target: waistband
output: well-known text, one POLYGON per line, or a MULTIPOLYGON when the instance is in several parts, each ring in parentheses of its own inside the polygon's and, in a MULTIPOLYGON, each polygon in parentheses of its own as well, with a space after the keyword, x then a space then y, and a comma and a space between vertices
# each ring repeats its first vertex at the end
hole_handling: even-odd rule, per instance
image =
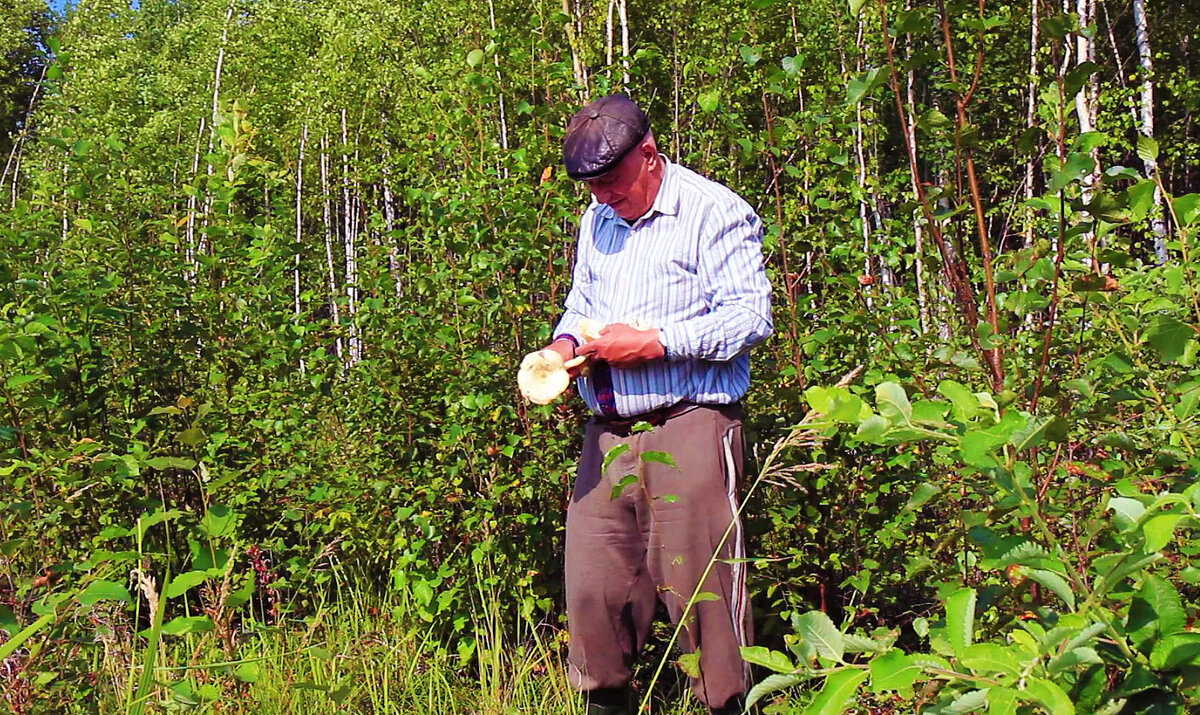
POLYGON ((705 404, 688 401, 683 401, 672 405, 648 412, 627 417, 615 416, 594 415, 592 419, 595 424, 602 425, 618 432, 629 432, 636 423, 644 422, 656 427, 660 426, 671 419, 701 407, 725 411, 740 412, 740 401, 728 404, 705 404))

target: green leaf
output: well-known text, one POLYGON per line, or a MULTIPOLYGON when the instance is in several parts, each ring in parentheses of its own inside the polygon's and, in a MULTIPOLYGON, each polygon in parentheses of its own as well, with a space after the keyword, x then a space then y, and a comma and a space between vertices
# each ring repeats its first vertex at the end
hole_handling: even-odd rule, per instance
POLYGON ((1147 216, 1153 204, 1157 188, 1156 184, 1151 180, 1143 179, 1125 191, 1130 212, 1130 218, 1135 221, 1140 221, 1147 216))
POLYGON ((1114 521, 1120 531, 1125 532, 1131 530, 1146 510, 1146 506, 1138 500, 1126 497, 1111 497, 1106 508, 1114 512, 1114 521))
POLYGON ((1187 632, 1169 635, 1154 643, 1150 656, 1150 663, 1153 668, 1161 671, 1172 670, 1182 665, 1195 666, 1200 666, 1200 633, 1187 632))
POLYGON ((961 658, 972 641, 974 617, 977 596, 975 590, 970 588, 964 588, 957 591, 947 598, 946 605, 946 619, 948 636, 956 656, 961 658))
POLYGON ((990 642, 984 642, 967 646, 963 651, 959 659, 962 664, 977 674, 992 674, 999 673, 1011 676, 1018 677, 1021 671, 1020 663, 1022 659, 1018 650, 990 642))
POLYGON ((1037 678, 1028 678, 1025 683, 1025 691, 1047 708, 1052 715, 1075 715, 1075 707, 1069 696, 1056 684, 1050 681, 1037 678))
POLYGON ((1142 527, 1145 538, 1145 551, 1160 551, 1168 545, 1173 537, 1175 528, 1179 521, 1183 518, 1181 514, 1159 514, 1147 520, 1142 527))
POLYGON ((796 674, 786 675, 780 674, 772 674, 753 686, 747 695, 746 704, 747 709, 766 696, 779 691, 799 684, 811 678, 810 674, 796 674))
POLYGON ((893 423, 900 421, 907 422, 911 419, 912 408, 903 388, 895 382, 883 382, 876 386, 875 391, 877 406, 881 415, 893 423))
POLYGON ((196 462, 190 459, 171 457, 157 457, 146 460, 145 465, 153 469, 162 470, 172 469, 189 470, 196 468, 196 462))
POLYGON ((1138 648, 1148 652, 1155 637, 1160 638, 1180 632, 1186 625, 1186 616, 1180 596, 1174 585, 1165 579, 1153 574, 1145 574, 1142 584, 1131 603, 1126 621, 1126 631, 1130 638, 1138 648))
POLYGON ((760 646, 740 648, 741 656, 746 662, 763 667, 778 673, 790 673, 798 669, 786 654, 760 646))
POLYGON ((918 509, 939 493, 941 490, 940 486, 932 482, 924 482, 915 489, 913 494, 906 503, 903 508, 904 511, 912 511, 918 509))
POLYGON ((1181 226, 1186 227, 1197 221, 1200 216, 1200 193, 1193 193, 1175 198, 1173 203, 1174 211, 1178 219, 1181 226))
POLYGON ((1051 659, 1047 665, 1048 673, 1053 674, 1085 666, 1102 664, 1102 660, 1097 652, 1092 647, 1077 647, 1051 659))
POLYGON ((1049 590, 1061 599, 1072 611, 1076 605, 1075 595, 1067 580, 1057 573, 1043 569, 1030 568, 1022 571, 1028 578, 1049 590))
POLYGON ((913 697, 913 684, 925 674, 923 667, 917 664, 912 657, 898 650, 893 650, 870 661, 871 691, 876 694, 895 691, 905 698, 913 697))
POLYGON ((630 450, 630 445, 627 443, 619 443, 606 452, 602 463, 601 474, 605 473, 616 459, 630 450))
POLYGON ((1152 347, 1158 352, 1161 359, 1166 362, 1173 362, 1183 355, 1188 340, 1196 336, 1196 332, 1188 325, 1175 318, 1167 316, 1157 316, 1151 322, 1144 335, 1152 347))
POLYGON ((125 585, 109 581, 93 581, 76 597, 79 603, 87 608, 103 600, 113 600, 127 603, 131 602, 131 596, 125 585))
POLYGON ((784 72, 789 76, 794 77, 798 75, 803 65, 803 56, 797 56, 795 57, 784 57, 781 62, 781 66, 784 72))
POLYGON ((640 458, 645 462, 651 462, 663 464, 673 468, 678 469, 678 465, 672 455, 666 452, 650 450, 642 452, 640 458))
POLYGON ((205 572, 197 571, 189 571, 178 575, 172 579, 170 583, 163 591, 163 596, 165 599, 174 598, 182 595, 195 586, 208 580, 209 576, 205 572))
POLYGON ((213 538, 230 535, 239 515, 236 511, 225 505, 213 504, 206 512, 200 523, 200 527, 208 536, 213 538))
POLYGON ((980 404, 975 395, 966 387, 952 380, 944 380, 938 384, 937 391, 951 401, 955 418, 963 422, 970 420, 979 412, 980 404))
POLYGON ((988 715, 1017 715, 1020 702, 1020 693, 1012 688, 992 686, 988 690, 988 715))
POLYGON ((857 17, 866 1, 867 0, 848 0, 849 4, 849 12, 852 17, 857 17))
POLYGON ((467 53, 466 59, 468 66, 472 68, 476 68, 481 64, 484 58, 484 52, 480 49, 474 49, 467 53))
POLYGON ((980 468, 988 468, 997 466, 997 462, 991 454, 1008 440, 1004 437, 990 432, 976 430, 968 432, 962 437, 960 444, 960 451, 964 461, 973 466, 980 468))
POLYGON ((743 45, 739 48, 739 52, 743 60, 749 67, 754 67, 761 59, 762 55, 760 49, 749 45, 743 45))
POLYGON ((839 669, 828 676, 821 690, 812 702, 804 711, 804 715, 841 715, 844 711, 847 704, 855 695, 859 686, 868 676, 868 671, 856 669, 839 669))
POLYGON ((1139 136, 1137 143, 1137 155, 1144 161, 1156 161, 1159 153, 1159 146, 1156 140, 1150 137, 1143 136, 1139 136))
POLYGON ((202 633, 214 631, 215 625, 208 616, 181 616, 173 619, 162 626, 161 632, 166 635, 177 636, 193 633, 202 633))
POLYGON ((989 689, 980 689, 967 692, 957 696, 950 703, 935 710, 930 709, 929 712, 935 712, 939 715, 973 715, 981 711, 988 703, 988 697, 989 689))
POLYGON ((843 636, 826 613, 819 611, 810 611, 795 619, 795 626, 801 636, 807 641, 813 645, 819 655, 833 661, 842 662, 844 653, 843 636))
POLYGON ((703 112, 708 113, 712 113, 716 111, 719 105, 721 93, 719 89, 713 89, 709 91, 702 93, 698 96, 698 104, 703 112))
POLYGON ((11 377, 5 382, 5 387, 10 390, 14 390, 29 383, 45 379, 47 375, 39 374, 19 374, 11 377))
POLYGON ((879 443, 883 438, 888 429, 888 422, 882 417, 878 415, 872 414, 861 422, 856 430, 855 437, 862 441, 870 443, 879 443))
POLYGON ((610 495, 610 500, 614 500, 619 498, 625 489, 627 487, 638 482, 638 477, 634 474, 627 474, 613 486, 610 495))
POLYGON ((681 670, 690 677, 697 678, 701 677, 700 662, 700 652, 682 654, 678 660, 678 664, 681 670))
POLYGON ((177 435, 177 441, 183 444, 194 448, 199 446, 204 443, 207 437, 203 430, 197 427, 193 427, 182 431, 177 435))
POLYGON ((261 671, 260 662, 256 661, 244 662, 237 666, 233 672, 234 676, 242 682, 253 683, 258 681, 261 675, 261 671))

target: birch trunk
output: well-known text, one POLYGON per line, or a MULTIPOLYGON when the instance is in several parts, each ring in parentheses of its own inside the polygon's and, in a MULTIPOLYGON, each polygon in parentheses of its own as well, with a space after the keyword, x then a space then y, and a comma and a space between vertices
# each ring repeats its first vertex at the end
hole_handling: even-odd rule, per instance
POLYGON ((335 266, 333 252, 333 234, 331 202, 329 196, 328 163, 328 135, 323 135, 321 144, 320 165, 320 174, 323 203, 323 216, 324 226, 330 313, 332 323, 338 334, 335 341, 335 350, 339 360, 343 358, 343 345, 340 333, 340 315, 337 300, 338 295, 335 266))
MULTIPOLYGON (((497 53, 493 53, 493 61, 496 73, 498 105, 500 125, 500 138, 501 148, 506 151, 509 149, 508 131, 506 114, 506 110, 499 57, 497 53)), ((488 0, 490 28, 494 35, 496 31, 494 0, 488 0)), ((508 168, 505 166, 502 170, 504 178, 508 178, 509 174, 508 168)))
POLYGON ((356 250, 357 236, 356 208, 350 185, 351 181, 349 155, 345 152, 348 145, 348 133, 346 111, 343 107, 341 111, 342 169, 343 228, 343 240, 345 260, 344 270, 347 301, 348 337, 348 361, 351 366, 356 365, 361 355, 361 346, 355 322, 358 295, 356 250))
MULTIPOLYGON (((1146 16, 1145 0, 1133 0, 1133 13, 1142 79, 1140 98, 1140 122, 1139 131, 1143 136, 1153 139, 1155 134, 1154 123, 1154 91, 1152 54, 1146 16)), ((1154 206, 1151 224, 1154 240, 1154 253, 1159 264, 1165 264, 1169 259, 1166 243, 1166 226, 1163 218, 1162 197, 1159 189, 1156 184, 1154 191, 1154 206)), ((1144 158, 1144 167, 1147 178, 1154 179, 1158 172, 1157 162, 1153 157, 1144 158)))
MULTIPOLYGON (((1088 79, 1077 93, 1075 99, 1076 110, 1081 134, 1095 131, 1097 115, 1097 87, 1094 79, 1088 79)), ((1076 49, 1075 66, 1080 66, 1087 62, 1093 62, 1095 55, 1095 40, 1080 33, 1076 38, 1076 49)), ((1082 200, 1086 203, 1091 201, 1093 191, 1100 178, 1099 149, 1093 149, 1091 154, 1096 163, 1092 171, 1083 181, 1081 187, 1082 200)), ((1081 27, 1087 27, 1095 22, 1095 0, 1076 0, 1076 9, 1081 27)), ((1094 232, 1089 232, 1089 242, 1094 238, 1094 232)))
MULTIPOLYGON (((1038 56, 1040 23, 1039 10, 1039 0, 1030 0, 1031 23, 1029 61, 1029 75, 1027 87, 1026 128, 1031 129, 1035 126, 1039 68, 1039 60, 1038 56)), ((1035 147, 1026 163, 1025 180, 1025 197, 1027 202, 1034 198, 1038 151, 1035 147)), ((1024 212, 1025 216, 1024 239, 1026 246, 1032 245, 1034 241, 1034 221, 1035 213, 1032 207, 1027 204, 1024 212)))
MULTIPOLYGON (((929 324, 929 307, 924 272, 924 231, 920 219, 915 216, 913 220, 915 267, 918 303, 919 323, 922 334, 927 333, 929 324)), ((916 146, 915 127, 916 123, 915 110, 915 69, 911 68, 907 71, 906 92, 906 105, 905 110, 908 116, 906 131, 909 135, 908 140, 911 145, 916 146)), ((906 37, 906 54, 912 57, 912 37, 909 33, 906 37)), ((917 192, 916 177, 910 173, 910 178, 913 182, 914 196, 917 192)))
POLYGON ((295 216, 295 242, 297 246, 293 269, 294 316, 298 321, 301 311, 301 297, 300 246, 302 242, 302 205, 303 183, 303 169, 304 155, 307 137, 307 123, 302 126, 302 135, 300 141, 296 173, 295 216))
POLYGON ((577 84, 583 91, 583 95, 587 97, 586 84, 586 75, 580 55, 579 40, 575 26, 576 20, 576 15, 571 6, 571 0, 562 0, 562 12, 569 18, 565 26, 571 52, 574 77, 577 84))
POLYGON ((629 46, 629 27, 626 0, 617 0, 617 6, 621 27, 622 51, 622 61, 623 71, 622 75, 624 88, 630 84, 629 66, 630 44, 629 46))
MULTIPOLYGON (((188 196, 185 235, 185 259, 192 267, 192 276, 197 269, 195 254, 196 245, 195 238, 195 223, 197 207, 197 199, 196 194, 193 190, 188 196)), ((206 119, 202 117, 199 122, 198 130, 189 180, 193 182, 198 175, 199 168, 200 152, 206 125, 206 119)))
MULTIPOLYGON (((208 151, 210 155, 214 149, 219 112, 220 93, 226 46, 228 38, 228 30, 234 9, 234 0, 230 0, 223 26, 214 72, 213 90, 209 123, 209 134, 208 151)), ((207 222, 212 208, 212 195, 208 192, 206 199, 203 213, 207 222)), ((202 253, 207 250, 207 234, 201 237, 196 250, 202 253)), ((210 161, 207 166, 207 175, 212 176, 214 172, 214 168, 210 161)))

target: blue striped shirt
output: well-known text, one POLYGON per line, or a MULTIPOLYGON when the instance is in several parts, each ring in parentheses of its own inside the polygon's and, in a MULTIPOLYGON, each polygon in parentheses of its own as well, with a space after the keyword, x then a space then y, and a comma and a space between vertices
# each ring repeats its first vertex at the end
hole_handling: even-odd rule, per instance
MULTIPOLYGON (((668 357, 625 369, 613 367, 611 371, 617 414, 630 417, 685 401, 724 405, 742 398, 749 386, 749 348, 771 334, 770 285, 762 265, 762 222, 747 203, 730 190, 660 156, 666 163, 663 181, 649 211, 630 225, 610 207, 593 200, 581 217, 572 287, 565 301, 565 312, 554 332, 555 339, 567 335, 582 344, 577 323, 584 317, 606 324, 641 322, 661 329, 668 357)), ((591 379, 580 377, 576 387, 593 413, 602 414, 591 379)))

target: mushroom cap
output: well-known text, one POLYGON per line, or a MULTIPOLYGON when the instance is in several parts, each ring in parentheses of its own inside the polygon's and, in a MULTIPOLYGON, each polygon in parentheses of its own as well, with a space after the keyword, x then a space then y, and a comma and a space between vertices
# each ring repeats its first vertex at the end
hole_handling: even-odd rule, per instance
POLYGON ((531 402, 542 405, 550 403, 567 389, 570 379, 561 356, 555 351, 544 349, 525 355, 520 365, 517 378, 519 388, 523 396, 531 402))

